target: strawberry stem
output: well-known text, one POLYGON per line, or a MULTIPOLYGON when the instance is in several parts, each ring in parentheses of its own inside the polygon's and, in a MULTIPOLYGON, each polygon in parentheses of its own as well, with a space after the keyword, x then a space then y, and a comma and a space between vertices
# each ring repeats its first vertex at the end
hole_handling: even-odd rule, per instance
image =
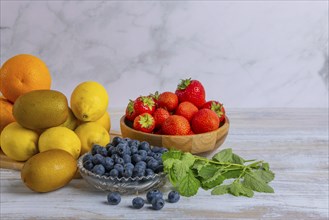
POLYGON ((141 116, 140 115, 140 119, 139 122, 142 128, 149 128, 154 122, 153 116, 152 118, 150 114, 146 114, 141 116))
POLYGON ((189 79, 181 80, 181 82, 177 87, 178 90, 183 90, 187 88, 190 84, 192 79, 191 78, 187 78, 189 79))

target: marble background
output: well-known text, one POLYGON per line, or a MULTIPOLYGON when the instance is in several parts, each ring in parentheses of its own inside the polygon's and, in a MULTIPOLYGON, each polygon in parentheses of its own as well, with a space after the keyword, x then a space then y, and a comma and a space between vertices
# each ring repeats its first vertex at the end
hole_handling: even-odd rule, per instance
POLYGON ((14 55, 22 53, 29 53, 38 56, 46 62, 53 76, 53 89, 60 90, 69 97, 75 86, 82 81, 93 80, 103 83, 110 95, 110 109, 123 109, 129 100, 139 95, 157 91, 174 91, 180 79, 192 77, 201 81, 205 86, 208 99, 220 100, 228 108, 271 107, 328 107, 328 1, 210 1, 206 2, 196 1, 185 2, 181 1, 160 2, 156 1, 47 1, 1 1, 1 64, 14 55))

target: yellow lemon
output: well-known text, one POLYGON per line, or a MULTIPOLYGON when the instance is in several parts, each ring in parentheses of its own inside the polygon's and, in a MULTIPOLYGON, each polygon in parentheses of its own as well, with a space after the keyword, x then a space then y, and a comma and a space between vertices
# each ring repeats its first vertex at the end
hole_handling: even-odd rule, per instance
POLYGON ((72 110, 74 114, 79 120, 84 121, 95 121, 102 117, 105 113, 107 109, 108 105, 109 99, 106 89, 100 84, 96 82, 91 81, 87 81, 80 84, 75 88, 71 95, 70 103, 72 110))
MULTIPOLYGON (((106 112, 101 118, 95 121, 93 121, 101 125, 108 131, 110 131, 111 127, 111 121, 110 117, 109 112, 106 112)), ((86 123, 87 122, 79 121, 79 125, 80 124, 86 123)))
POLYGON ((68 129, 74 130, 75 130, 75 129, 78 125, 78 120, 75 116, 70 108, 69 109, 69 114, 67 120, 62 124, 59 126, 70 128, 68 129))
POLYGON ((110 141, 110 137, 109 133, 104 127, 99 124, 95 122, 87 122, 89 123, 85 123, 78 126, 75 131, 79 138, 80 138, 81 144, 81 155, 85 153, 90 151, 93 145, 96 144, 103 146, 107 145, 110 141))
POLYGON ((32 190, 38 192, 48 192, 53 191, 62 187, 66 185, 71 181, 75 174, 77 169, 77 164, 75 158, 70 154, 62 150, 57 149, 55 150, 49 150, 35 155, 28 160, 24 165, 21 171, 21 178, 25 185, 32 190))
POLYGON ((4 128, 1 134, 1 148, 5 155, 14 160, 19 161, 25 161, 37 153, 38 153, 38 147, 37 145, 39 136, 37 132, 25 128, 20 125, 16 122, 12 122, 4 128))
POLYGON ((42 152, 52 149, 61 149, 66 151, 69 153, 76 159, 80 156, 81 148, 81 143, 79 138, 76 133, 68 128, 64 127, 54 127, 48 129, 41 134, 39 140, 38 144, 39 146, 39 151, 42 152))

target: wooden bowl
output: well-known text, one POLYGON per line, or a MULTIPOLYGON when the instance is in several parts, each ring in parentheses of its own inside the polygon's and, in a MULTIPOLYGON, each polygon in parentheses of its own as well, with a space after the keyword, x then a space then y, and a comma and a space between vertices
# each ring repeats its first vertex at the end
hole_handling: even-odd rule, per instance
POLYGON ((146 141, 155 146, 165 147, 169 149, 172 148, 181 150, 186 152, 190 152, 195 154, 200 153, 211 151, 217 148, 223 144, 225 140, 229 130, 229 120, 226 116, 225 120, 218 129, 210 132, 199 134, 182 136, 166 135, 151 134, 143 132, 138 131, 132 128, 132 123, 125 119, 124 115, 120 120, 120 125, 122 137, 127 137, 132 139, 136 139, 140 141, 146 141))

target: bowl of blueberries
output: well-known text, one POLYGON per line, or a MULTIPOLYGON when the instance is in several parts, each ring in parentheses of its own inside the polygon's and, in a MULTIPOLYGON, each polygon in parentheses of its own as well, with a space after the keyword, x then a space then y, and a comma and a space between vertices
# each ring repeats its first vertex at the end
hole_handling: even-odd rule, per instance
POLYGON ((154 188, 158 188, 165 184, 166 179, 166 175, 163 171, 162 154, 168 150, 162 147, 152 146, 147 142, 135 140, 128 138, 114 137, 112 141, 105 146, 93 145, 91 151, 81 156, 78 160, 78 169, 83 179, 96 189, 105 191, 118 192, 122 194, 134 194, 146 191, 154 188))

